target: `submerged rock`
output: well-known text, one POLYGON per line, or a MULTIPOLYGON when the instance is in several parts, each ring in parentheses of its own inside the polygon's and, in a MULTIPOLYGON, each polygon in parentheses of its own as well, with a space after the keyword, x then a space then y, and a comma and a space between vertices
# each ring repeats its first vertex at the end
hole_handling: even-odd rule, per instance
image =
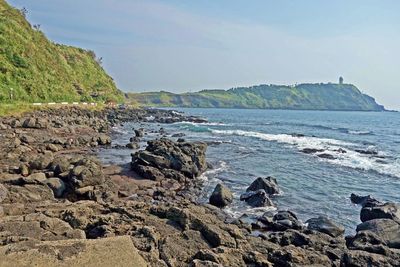
POLYGON ((211 204, 218 207, 224 207, 230 204, 233 200, 233 196, 231 191, 225 186, 221 184, 217 184, 217 185, 214 190, 209 199, 210 204, 211 204))
POLYGON ((333 156, 333 155, 325 153, 320 154, 316 155, 321 158, 332 160, 336 159, 337 158, 333 156))
POLYGON ((321 149, 309 148, 305 148, 300 151, 306 154, 314 154, 319 152, 323 152, 325 150, 321 149))

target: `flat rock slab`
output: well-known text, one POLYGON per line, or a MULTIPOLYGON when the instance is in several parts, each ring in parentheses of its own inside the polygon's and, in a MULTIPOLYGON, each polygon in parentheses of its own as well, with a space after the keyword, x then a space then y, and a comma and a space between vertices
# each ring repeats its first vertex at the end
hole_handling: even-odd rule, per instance
POLYGON ((25 243, 11 244, 6 246, 0 247, 0 267, 29 266, 61 266, 76 267, 80 266, 91 267, 127 266, 138 267, 147 267, 148 265, 143 258, 139 255, 138 251, 134 246, 129 236, 116 237, 90 240, 75 240, 47 241, 35 243, 25 243))

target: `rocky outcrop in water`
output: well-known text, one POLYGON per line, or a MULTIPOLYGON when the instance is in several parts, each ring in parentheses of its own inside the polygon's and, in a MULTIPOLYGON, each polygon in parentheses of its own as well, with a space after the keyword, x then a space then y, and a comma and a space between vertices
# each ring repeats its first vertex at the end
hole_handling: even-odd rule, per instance
POLYGON ((131 165, 133 170, 139 174, 157 181, 167 178, 176 180, 180 182, 189 182, 199 175, 207 169, 207 165, 205 157, 205 153, 207 148, 207 144, 200 142, 191 143, 185 142, 176 142, 163 138, 157 140, 149 141, 146 149, 135 153, 132 156, 132 161, 131 165))
POLYGON ((233 200, 233 196, 231 191, 225 186, 221 184, 217 184, 209 199, 210 204, 211 204, 218 207, 224 207, 230 204, 233 200))

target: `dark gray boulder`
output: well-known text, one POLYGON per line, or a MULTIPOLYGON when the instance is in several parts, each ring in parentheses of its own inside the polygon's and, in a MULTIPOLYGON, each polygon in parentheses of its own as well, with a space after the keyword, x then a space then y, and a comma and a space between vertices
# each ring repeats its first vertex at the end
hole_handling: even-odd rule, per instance
POLYGON ((381 203, 379 201, 373 198, 369 195, 365 196, 362 196, 355 194, 352 193, 350 197, 352 203, 360 205, 363 207, 366 206, 374 206, 381 203))
POLYGON ((321 149, 307 148, 305 148, 301 150, 302 153, 309 154, 314 154, 318 152, 322 152, 325 150, 321 149))
POLYGON ((257 191, 261 189, 265 190, 265 192, 269 195, 271 195, 279 193, 279 188, 276 179, 272 177, 267 177, 265 178, 259 177, 248 187, 246 191, 248 192, 251 191, 257 191))
POLYGON ((158 169, 163 173, 169 173, 173 170, 178 172, 189 178, 193 178, 198 176, 207 169, 207 164, 205 156, 207 145, 201 142, 184 142, 182 143, 173 141, 168 139, 163 138, 160 139, 148 141, 148 145, 145 150, 138 151, 132 155, 132 161, 131 165, 133 170, 137 170, 141 166, 150 166, 158 169))
POLYGON ((333 237, 337 237, 343 235, 345 231, 344 227, 336 224, 325 216, 320 216, 316 218, 312 218, 306 221, 307 227, 310 230, 312 230, 324 233, 329 235, 333 237))
POLYGON ((357 232, 365 231, 369 231, 375 234, 382 240, 391 248, 400 248, 400 227, 399 223, 395 222, 394 220, 388 219, 374 219, 362 223, 357 226, 357 232))
POLYGON ((144 129, 140 128, 141 129, 135 129, 134 132, 136 137, 140 137, 139 138, 144 136, 144 129))
POLYGON ((220 207, 224 207, 230 204, 233 200, 233 196, 231 191, 225 186, 221 184, 217 184, 217 185, 214 190, 209 199, 209 203, 215 206, 220 207))
POLYGON ((247 192, 241 195, 240 198, 241 201, 246 201, 246 203, 253 207, 258 207, 273 206, 273 204, 271 200, 269 198, 267 194, 264 189, 259 189, 261 190, 247 192))
POLYGON ((388 202, 386 203, 374 203, 371 205, 365 205, 362 209, 360 214, 360 218, 362 222, 375 219, 390 219, 394 220, 399 223, 400 223, 400 205, 395 203, 388 202))

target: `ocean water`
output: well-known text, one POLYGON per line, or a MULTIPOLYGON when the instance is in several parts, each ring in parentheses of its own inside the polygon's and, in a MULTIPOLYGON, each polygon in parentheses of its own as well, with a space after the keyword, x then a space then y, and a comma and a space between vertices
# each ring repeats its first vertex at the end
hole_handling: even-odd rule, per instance
MULTIPOLYGON (((235 216, 240 216, 244 213, 255 216, 269 210, 290 210, 295 212, 302 221, 321 215, 325 215, 346 227, 347 233, 352 233, 360 222, 359 217, 360 207, 351 203, 349 197, 351 193, 370 195, 380 200, 400 202, 400 113, 378 112, 291 111, 287 110, 200 109, 178 109, 188 114, 200 116, 208 119, 209 123, 196 123, 184 122, 166 125, 149 124, 144 126, 156 129, 163 127, 169 135, 176 133, 185 133, 185 140, 198 140, 210 142, 206 157, 214 168, 201 175, 205 185, 200 201, 206 201, 217 183, 222 182, 234 192, 235 201, 225 210, 235 216), (281 193, 272 199, 276 207, 270 208, 253 209, 239 201, 239 197, 255 178, 260 177, 272 176, 276 178, 281 189, 281 193), (323 159, 314 154, 306 154, 300 151, 306 148, 319 149, 332 156, 336 159, 323 159), (366 150, 375 154, 359 153, 366 150)), ((131 150, 111 150, 100 151, 101 158, 107 163, 129 163, 131 150)), ((131 129, 141 125, 127 124, 116 130, 120 132, 115 138, 115 143, 126 144, 132 135, 131 129)), ((149 133, 147 139, 155 138, 156 134, 149 133)))

